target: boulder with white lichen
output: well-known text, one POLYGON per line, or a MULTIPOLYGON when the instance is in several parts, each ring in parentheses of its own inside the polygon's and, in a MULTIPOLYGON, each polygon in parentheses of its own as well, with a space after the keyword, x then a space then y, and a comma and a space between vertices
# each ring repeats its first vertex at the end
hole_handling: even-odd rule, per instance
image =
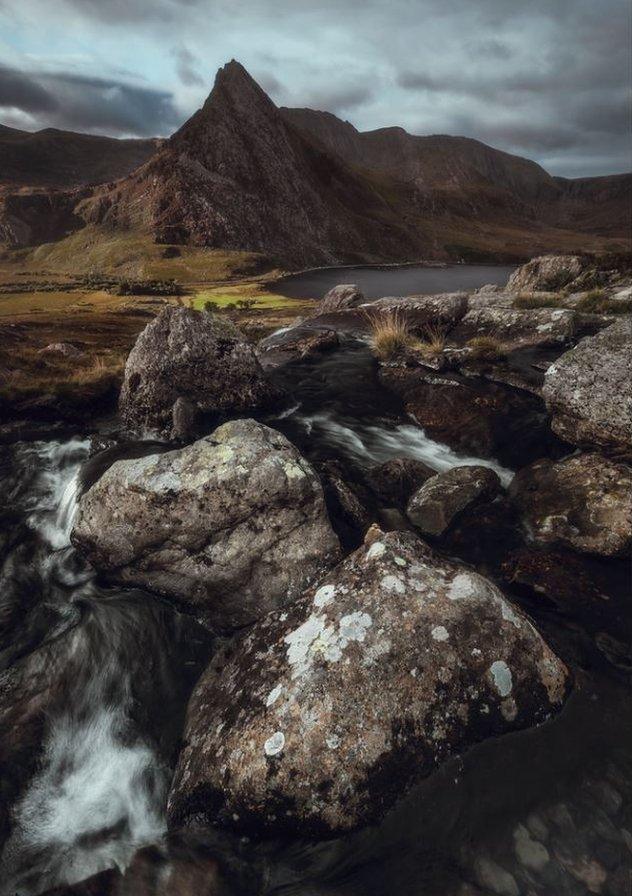
POLYGON ((377 821, 407 788, 452 756, 485 739, 542 722, 561 708, 569 688, 569 673, 526 618, 512 606, 490 581, 462 566, 438 556, 412 533, 384 533, 372 526, 363 545, 290 606, 263 618, 202 676, 188 706, 184 741, 168 803, 169 824, 217 824, 250 833, 280 833, 326 836, 377 821))

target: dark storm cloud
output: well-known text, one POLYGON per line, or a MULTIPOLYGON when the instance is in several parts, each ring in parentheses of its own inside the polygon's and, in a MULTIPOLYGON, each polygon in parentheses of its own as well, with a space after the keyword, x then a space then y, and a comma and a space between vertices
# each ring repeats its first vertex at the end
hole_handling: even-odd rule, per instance
POLYGON ((199 73, 196 67, 197 63, 196 57, 184 46, 174 50, 173 56, 175 56, 177 65, 177 72, 181 82, 186 86, 205 86, 205 81, 199 73))
POLYGON ((94 131, 113 134, 132 134, 148 136, 172 131, 180 122, 180 117, 174 110, 171 93, 115 80, 88 77, 65 72, 24 74, 3 66, 0 70, 0 107, 17 110, 27 114, 36 113, 40 126, 53 126, 64 129, 94 131))
MULTIPOLYGON (((57 0, 53 7, 49 0, 0 0, 11 28, 20 18, 24 24, 18 54, 29 48, 29 30, 57 29, 54 52, 86 52, 82 73, 93 71, 104 79, 100 85, 61 78, 25 75, 19 81, 16 64, 0 86, 39 125, 52 121, 120 133, 168 133, 200 105, 211 86, 213 70, 233 56, 240 60, 278 104, 319 108, 350 119, 361 131, 398 124, 415 133, 449 133, 474 137, 514 153, 530 156, 557 174, 606 173, 631 167, 628 129, 630 0, 435 0, 249 0, 57 0), (116 75, 120 68, 133 68, 137 75, 116 75), (140 73, 154 86, 138 86, 140 73)), ((54 68, 44 42, 35 42, 42 68, 54 68)), ((24 69, 36 68, 38 63, 27 57, 24 69)))

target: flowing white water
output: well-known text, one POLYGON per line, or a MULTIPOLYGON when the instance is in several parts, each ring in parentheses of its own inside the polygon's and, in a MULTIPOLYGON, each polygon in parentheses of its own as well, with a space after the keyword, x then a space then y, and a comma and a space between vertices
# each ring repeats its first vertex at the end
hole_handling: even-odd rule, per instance
POLYGON ((493 460, 459 454, 446 445, 435 441, 428 437, 422 428, 414 424, 401 424, 393 426, 353 423, 353 428, 332 412, 324 411, 311 414, 296 414, 296 419, 300 421, 310 435, 318 429, 319 435, 340 451, 362 463, 378 464, 396 457, 408 457, 423 461, 439 472, 458 466, 477 465, 489 467, 497 473, 505 487, 512 480, 513 472, 493 460))
MULTIPOLYGON (((58 884, 73 883, 111 866, 124 866, 139 846, 157 840, 165 831, 164 808, 168 778, 153 749, 142 739, 131 720, 133 699, 128 656, 135 648, 135 630, 110 615, 110 624, 76 627, 61 638, 55 651, 56 665, 51 678, 51 696, 65 694, 58 710, 51 712, 47 720, 40 768, 13 812, 13 831, 0 861, 0 892, 5 896, 35 894, 58 884)), ((22 483, 20 499, 29 526, 42 539, 43 549, 34 559, 44 577, 61 574, 76 598, 94 597, 91 569, 78 569, 68 561, 71 531, 79 497, 81 465, 88 455, 89 441, 74 439, 64 443, 34 443, 18 447, 19 461, 30 474, 22 483)), ((68 605, 66 597, 62 597, 62 613, 68 605)))

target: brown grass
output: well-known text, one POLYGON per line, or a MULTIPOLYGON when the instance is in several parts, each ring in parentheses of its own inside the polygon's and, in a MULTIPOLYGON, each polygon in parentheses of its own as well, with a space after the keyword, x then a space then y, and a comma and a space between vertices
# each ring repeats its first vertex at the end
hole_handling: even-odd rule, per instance
POLYGON ((27 346, 14 353, 10 366, 4 366, 0 372, 0 399, 11 404, 32 398, 47 395, 84 402, 95 399, 120 385, 125 361, 123 356, 115 352, 108 352, 97 355, 87 354, 79 358, 68 358, 57 355, 43 355, 35 348, 27 346))
POLYGON ((413 344, 413 338, 406 317, 398 310, 377 311, 373 310, 366 313, 370 328, 372 348, 377 357, 385 361, 391 360, 399 356, 413 344))
POLYGON ((632 301, 628 300, 618 300, 610 298, 604 290, 600 289, 594 289, 582 297, 577 304, 576 308, 580 311, 589 313, 608 314, 623 314, 632 312, 632 301))
POLYGON ((428 325, 419 339, 415 343, 415 348, 425 357, 435 358, 444 351, 446 343, 446 334, 445 330, 435 325, 428 325))
POLYGON ((500 341, 492 336, 479 336, 468 340, 467 346, 470 350, 471 357, 478 360, 487 360, 491 361, 504 359, 507 353, 506 349, 500 341))
POLYGON ((524 310, 558 306, 562 297, 560 293, 545 294, 521 293, 516 298, 513 304, 515 308, 524 310))

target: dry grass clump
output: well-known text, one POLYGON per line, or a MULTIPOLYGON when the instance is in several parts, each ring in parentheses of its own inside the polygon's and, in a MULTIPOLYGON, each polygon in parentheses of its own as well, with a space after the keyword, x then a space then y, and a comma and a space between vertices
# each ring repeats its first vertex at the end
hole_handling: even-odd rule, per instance
POLYGON ((493 361, 500 360, 506 357, 507 353, 505 346, 495 337, 487 335, 475 337, 467 341, 467 346, 470 350, 471 357, 478 360, 484 360, 493 361))
POLYGON ((602 289, 594 289, 584 295, 577 303, 577 310, 590 313, 607 314, 623 314, 632 312, 632 301, 628 300, 619 300, 613 299, 602 289))
POLYGON ((437 326, 428 325, 421 337, 415 343, 415 347, 424 357, 433 358, 438 356, 444 351, 446 343, 446 335, 445 330, 437 326))
POLYGON ((370 329, 370 335, 372 348, 377 357, 384 361, 389 361, 399 356, 412 346, 414 340, 405 316, 398 310, 377 311, 373 310, 366 314, 370 329))
POLYGON ((514 308, 523 310, 536 309, 548 307, 557 307, 562 297, 560 293, 545 294, 529 293, 521 293, 515 299, 513 303, 514 308))

